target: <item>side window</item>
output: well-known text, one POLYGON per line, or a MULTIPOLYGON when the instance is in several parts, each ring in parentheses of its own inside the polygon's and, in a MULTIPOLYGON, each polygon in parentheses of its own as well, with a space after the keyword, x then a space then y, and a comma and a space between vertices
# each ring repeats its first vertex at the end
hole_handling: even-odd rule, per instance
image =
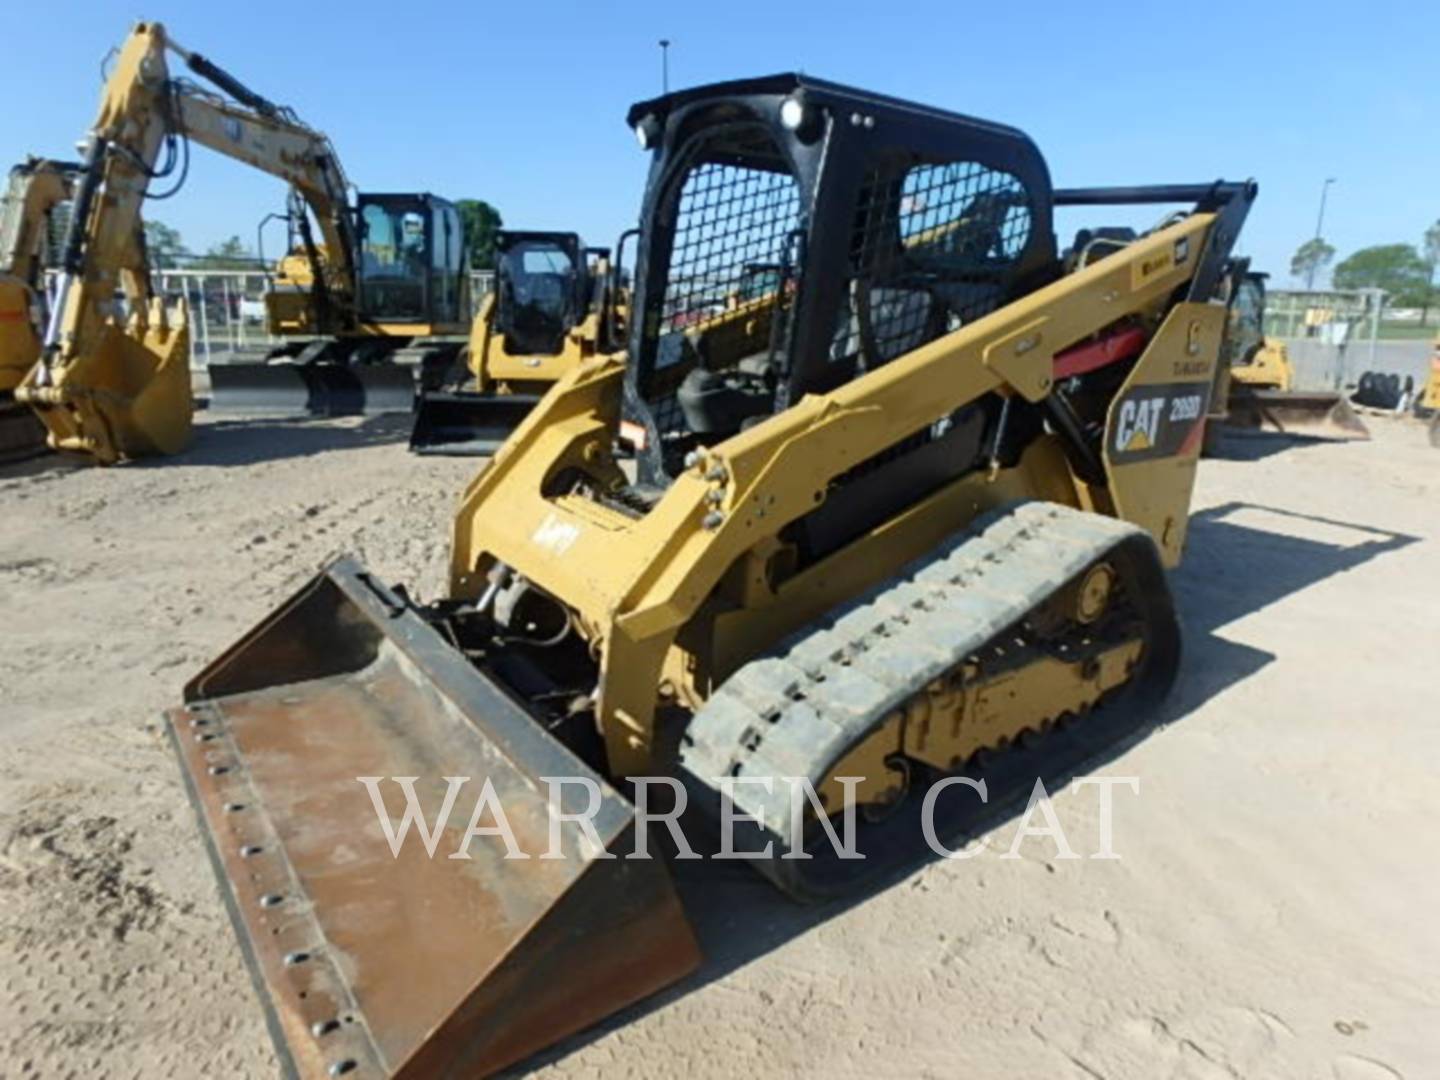
POLYGON ((370 317, 406 320, 423 320, 427 314, 427 284, 431 272, 425 246, 426 215, 414 209, 371 201, 362 207, 363 234, 360 273, 363 306, 370 317))
POLYGON ((1015 175, 971 161, 922 162, 894 161, 871 171, 862 189, 852 238, 849 295, 842 309, 831 350, 831 360, 864 370, 879 366, 995 309, 1005 300, 1016 266, 1031 236, 1032 213, 1028 193, 1015 175))
POLYGON ((899 225, 902 243, 913 258, 942 265, 961 272, 1008 265, 1020 256, 1029 238, 1031 217, 1024 190, 1016 177, 969 161, 939 165, 923 165, 908 170, 902 180, 899 225))
POLYGON ((392 266, 397 260, 398 248, 391 218, 383 206, 371 203, 363 208, 364 236, 362 254, 364 265, 363 269, 366 274, 380 273, 392 266))
POLYGON ((1254 280, 1247 278, 1240 282, 1231 301, 1228 314, 1227 327, 1223 349, 1226 360, 1230 365, 1243 365, 1252 361, 1257 350, 1263 342, 1263 321, 1264 301, 1262 287, 1254 280))
POLYGON ((456 318, 458 301, 458 280, 460 233, 455 210, 444 206, 436 206, 433 215, 433 243, 431 255, 432 268, 430 293, 435 321, 448 321, 456 318))

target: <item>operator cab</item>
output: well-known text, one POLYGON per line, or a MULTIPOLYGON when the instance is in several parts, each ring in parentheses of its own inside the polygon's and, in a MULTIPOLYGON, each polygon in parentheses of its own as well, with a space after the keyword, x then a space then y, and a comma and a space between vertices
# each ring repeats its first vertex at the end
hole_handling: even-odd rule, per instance
POLYGON ((690 89, 633 106, 627 119, 644 147, 653 151, 637 253, 625 405, 627 429, 644 433, 635 441, 642 483, 663 487, 691 449, 723 440, 811 393, 827 392, 999 307, 1056 275, 1050 175, 1035 145, 1015 129, 798 75, 778 75, 690 89))
POLYGON ((455 205, 431 194, 360 194, 356 206, 359 239, 358 288, 361 320, 374 323, 455 324, 464 322, 466 289, 463 230, 455 205))
POLYGON ((1264 343, 1265 282, 1267 274, 1247 270, 1238 277, 1233 298, 1227 309, 1227 329, 1222 345, 1224 353, 1221 362, 1223 366, 1233 367, 1253 364, 1264 343))
POLYGON ((495 323, 503 337, 505 351, 512 355, 553 356, 562 353, 566 335, 584 319, 588 309, 593 284, 586 249, 578 235, 567 233, 500 231, 496 237, 497 310, 495 323))

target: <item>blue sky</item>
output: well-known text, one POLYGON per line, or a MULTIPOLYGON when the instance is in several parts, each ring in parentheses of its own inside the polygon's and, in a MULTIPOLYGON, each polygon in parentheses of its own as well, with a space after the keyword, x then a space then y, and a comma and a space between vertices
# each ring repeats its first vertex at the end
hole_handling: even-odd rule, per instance
MULTIPOLYGON (((512 227, 577 229, 593 243, 610 243, 637 211, 647 162, 622 122, 627 105, 660 89, 658 37, 670 37, 672 87, 792 69, 1017 125, 1037 140, 1057 185, 1182 182, 1255 176, 1262 190, 1240 246, 1284 285, 1292 250, 1313 233, 1321 182, 1334 175, 1324 231, 1341 255, 1370 243, 1413 242, 1440 214, 1440 66, 1440 5, 1432 1, 1280 4, 1215 1, 1201 5, 1090 2, 849 4, 801 0, 721 4, 409 3, 162 3, 142 13, 165 22, 174 37, 331 135, 353 183, 373 191, 419 190, 492 201, 512 227)), ((138 12, 136 3, 7 0, 0 54, 0 161, 18 161, 27 151, 65 157, 93 119, 103 55, 124 38, 138 12)), ((150 207, 197 251, 234 233, 252 245, 258 220, 284 203, 279 183, 196 147, 188 186, 177 198, 150 207)))

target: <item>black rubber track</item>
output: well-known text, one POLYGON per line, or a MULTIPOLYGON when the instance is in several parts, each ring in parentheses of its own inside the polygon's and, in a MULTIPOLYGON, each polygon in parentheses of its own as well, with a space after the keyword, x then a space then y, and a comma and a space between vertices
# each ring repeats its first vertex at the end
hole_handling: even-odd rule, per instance
MULTIPOLYGON (((816 789, 844 755, 870 735, 892 711, 929 683, 1013 632, 1032 610, 1099 561, 1115 568, 1126 607, 1144 646, 1138 670, 1128 683, 1085 716, 992 754, 953 773, 985 780, 988 801, 959 785, 936 802, 935 831, 940 840, 975 833, 1029 795, 1038 776, 1050 790, 1107 748, 1143 726, 1172 686, 1179 667, 1180 634, 1158 550, 1149 535, 1134 525, 1051 503, 1023 502, 986 514, 949 544, 734 673, 688 724, 680 754, 681 772, 692 803, 718 827, 722 811, 721 777, 807 777, 816 789)), ((752 851, 771 843, 771 857, 751 860, 754 867, 792 897, 810 902, 841 895, 927 857, 920 819, 923 791, 916 790, 896 812, 879 822, 858 821, 858 845, 865 860, 838 859, 824 836, 809 859, 790 858, 790 786, 777 780, 773 792, 743 782, 735 788, 735 811, 757 821, 735 823, 735 850, 752 851)))

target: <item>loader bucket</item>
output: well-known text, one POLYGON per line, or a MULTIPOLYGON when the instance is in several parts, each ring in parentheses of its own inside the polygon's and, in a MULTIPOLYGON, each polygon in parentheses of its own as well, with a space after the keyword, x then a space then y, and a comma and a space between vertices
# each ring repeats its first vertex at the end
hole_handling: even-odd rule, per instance
POLYGON ((1228 407, 1228 423, 1234 426, 1287 434, 1336 440, 1369 440, 1370 432, 1343 394, 1329 392, 1262 390, 1252 389, 1239 384, 1232 384, 1228 407))
POLYGON ((410 439, 410 451, 421 454, 468 456, 483 456, 493 454, 538 403, 540 396, 527 394, 492 395, 469 392, 436 392, 423 393, 417 401, 415 422, 410 439))
POLYGON ((373 415, 410 412, 414 404, 415 379, 410 367, 389 363, 351 365, 329 362, 222 363, 209 365, 211 387, 210 410, 220 412, 270 416, 322 416, 373 415))
POLYGON ((158 297, 151 302, 147 324, 105 325, 92 346, 63 365, 43 372, 37 364, 15 396, 34 407, 48 430, 48 443, 57 450, 89 454, 104 465, 119 460, 178 453, 188 442, 192 431, 193 407, 189 361, 189 336, 183 303, 164 316, 158 297))
MULTIPOLYGON (((286 1071, 296 1077, 486 1076, 683 977, 699 964, 698 948, 661 859, 606 858, 634 851, 634 807, 547 732, 400 597, 375 584, 356 563, 337 561, 186 686, 186 705, 168 712, 169 731, 231 916, 253 973, 286 1071), (594 844, 572 823, 556 819, 562 857, 549 859, 551 807, 543 777, 586 777, 601 791, 594 844), (394 852, 361 776, 375 778, 389 816, 398 826, 407 803, 396 777, 411 777, 421 813, 439 832, 432 856, 413 828, 394 852), (483 834, 461 843, 487 779, 525 859, 507 858, 504 837, 483 834), (437 822, 452 777, 468 777, 445 825, 437 822)), ((567 809, 585 809, 584 789, 563 786, 567 809)), ((487 810, 481 826, 499 824, 487 810)))

